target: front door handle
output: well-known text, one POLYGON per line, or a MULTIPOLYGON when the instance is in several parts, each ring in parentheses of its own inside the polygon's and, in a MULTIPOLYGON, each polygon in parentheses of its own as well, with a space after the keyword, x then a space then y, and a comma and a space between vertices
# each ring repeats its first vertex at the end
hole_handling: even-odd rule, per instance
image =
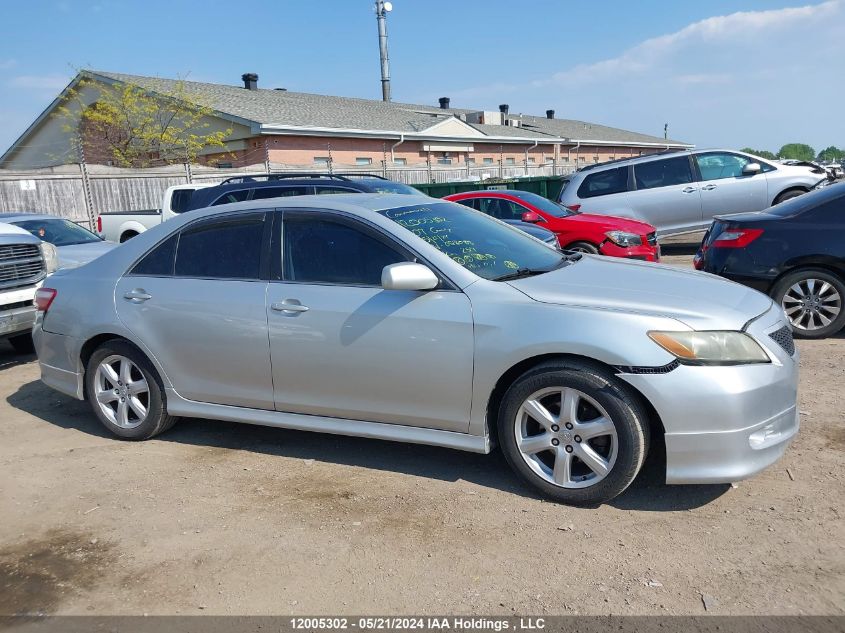
POLYGON ((137 288, 132 290, 125 293, 124 298, 134 303, 141 303, 146 301, 152 298, 152 295, 148 294, 143 288, 137 288))
POLYGON ((692 193, 699 190, 695 187, 686 187, 680 191, 682 191, 682 193, 687 194, 692 193))
POLYGON ((717 188, 717 185, 713 184, 710 184, 703 187, 702 188, 703 190, 708 191, 709 191, 713 190, 717 188))
POLYGON ((309 307, 302 305, 297 299, 285 299, 285 300, 271 304, 271 309, 275 311, 289 313, 300 313, 308 311, 309 307))

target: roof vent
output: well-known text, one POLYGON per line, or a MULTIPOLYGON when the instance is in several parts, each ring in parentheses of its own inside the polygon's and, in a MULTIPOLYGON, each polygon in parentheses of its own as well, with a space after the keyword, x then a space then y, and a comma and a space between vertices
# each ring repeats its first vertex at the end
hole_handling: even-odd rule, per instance
POLYGON ((255 73, 246 73, 242 75, 242 79, 244 84, 244 88, 250 90, 257 90, 258 75, 255 73))
POLYGON ((555 111, 552 109, 548 109, 550 110, 546 110, 546 118, 549 119, 554 119, 555 111))
POLYGON ((503 115, 507 115, 509 111, 509 105, 507 104, 503 104, 499 105, 499 110, 503 115))
POLYGON ((439 104, 441 109, 449 109, 450 107, 450 98, 448 97, 443 97, 439 98, 439 104))

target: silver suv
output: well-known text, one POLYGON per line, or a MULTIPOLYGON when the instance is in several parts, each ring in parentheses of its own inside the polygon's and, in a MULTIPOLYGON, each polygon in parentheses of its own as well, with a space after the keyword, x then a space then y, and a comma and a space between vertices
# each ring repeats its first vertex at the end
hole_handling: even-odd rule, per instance
POLYGON ((824 170, 813 166, 785 165, 765 160, 759 157, 732 150, 696 150, 663 153, 602 163, 583 168, 565 180, 558 200, 570 209, 588 213, 627 217, 650 223, 658 229, 658 236, 706 229, 714 215, 758 211, 808 191, 826 177, 824 170))

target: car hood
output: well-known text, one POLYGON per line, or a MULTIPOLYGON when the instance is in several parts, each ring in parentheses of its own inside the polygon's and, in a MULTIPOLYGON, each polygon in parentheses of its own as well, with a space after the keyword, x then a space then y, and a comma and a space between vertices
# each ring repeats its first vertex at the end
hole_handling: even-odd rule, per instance
POLYGON ((774 303, 766 295, 746 287, 706 273, 684 270, 660 265, 608 257, 586 255, 572 265, 540 275, 506 282, 538 302, 613 310, 673 318, 696 330, 741 330, 747 322, 769 310, 774 303))
POLYGON ((587 223, 595 227, 606 231, 615 230, 620 230, 633 233, 639 235, 646 235, 655 231, 655 227, 647 223, 636 220, 612 216, 584 213, 579 213, 564 219, 568 222, 578 222, 587 223))
POLYGON ((60 268, 73 268, 81 266, 95 259, 104 253, 109 251, 119 245, 115 243, 106 241, 100 241, 87 243, 63 246, 57 247, 60 268))

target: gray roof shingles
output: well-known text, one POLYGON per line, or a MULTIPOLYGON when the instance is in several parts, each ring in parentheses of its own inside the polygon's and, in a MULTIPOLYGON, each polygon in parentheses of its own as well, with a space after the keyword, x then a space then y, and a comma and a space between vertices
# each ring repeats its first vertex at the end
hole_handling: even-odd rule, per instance
MULTIPOLYGON (((220 113, 262 125, 283 125, 325 128, 390 131, 398 133, 420 132, 448 117, 478 111, 465 109, 442 109, 437 106, 426 106, 346 97, 342 97, 269 89, 247 90, 241 86, 228 85, 150 77, 91 70, 84 72, 90 76, 99 77, 136 85, 151 92, 172 93, 181 86, 187 96, 220 113)), ((510 116, 522 120, 522 127, 471 124, 474 128, 489 136, 536 138, 540 139, 561 138, 626 143, 639 143, 684 145, 680 142, 581 121, 519 115, 510 116)))

